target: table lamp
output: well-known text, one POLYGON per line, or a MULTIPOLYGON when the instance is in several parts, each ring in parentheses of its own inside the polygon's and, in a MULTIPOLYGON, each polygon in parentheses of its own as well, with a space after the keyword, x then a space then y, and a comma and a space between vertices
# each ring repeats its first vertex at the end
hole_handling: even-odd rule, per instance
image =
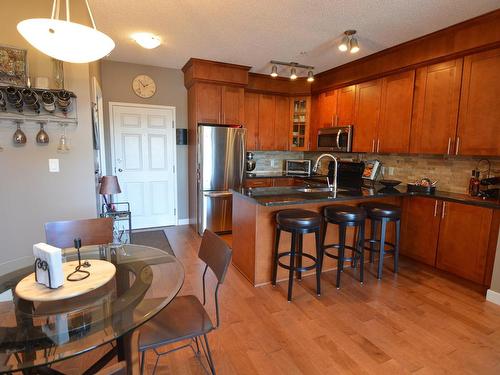
POLYGON ((108 211, 112 211, 111 198, 112 195, 121 193, 121 189, 118 180, 117 176, 103 176, 101 179, 101 183, 99 193, 102 195, 108 211), (105 195, 110 195, 110 201, 109 203, 105 195))

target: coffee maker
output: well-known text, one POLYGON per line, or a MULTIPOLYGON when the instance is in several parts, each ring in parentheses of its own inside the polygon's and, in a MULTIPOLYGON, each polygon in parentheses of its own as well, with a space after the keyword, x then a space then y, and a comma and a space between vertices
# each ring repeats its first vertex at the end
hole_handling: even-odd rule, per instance
POLYGON ((487 198, 500 199, 500 177, 490 177, 488 178, 484 178, 480 180, 480 189, 479 196, 482 197, 487 198))
POLYGON ((252 152, 247 152, 246 155, 246 170, 247 172, 251 172, 255 169, 256 165, 256 161, 254 159, 253 161, 254 155, 252 152))

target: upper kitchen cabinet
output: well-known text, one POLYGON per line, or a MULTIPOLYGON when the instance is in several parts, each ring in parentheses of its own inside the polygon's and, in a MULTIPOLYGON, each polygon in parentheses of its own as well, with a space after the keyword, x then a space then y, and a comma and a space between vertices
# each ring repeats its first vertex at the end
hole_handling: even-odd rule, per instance
POLYGON ((290 130, 290 101, 289 97, 285 96, 276 96, 275 103, 275 122, 274 120, 275 127, 274 134, 275 150, 280 151, 285 151, 289 149, 288 142, 288 138, 290 130))
POLYGON ((309 150, 309 135, 310 131, 309 127, 310 121, 310 97, 299 97, 290 99, 290 107, 289 112, 291 115, 290 139, 290 151, 302 151, 309 150))
POLYGON ((332 90, 318 94, 311 98, 311 110, 309 131, 310 143, 310 150, 317 150, 317 140, 318 130, 322 128, 334 126, 336 117, 337 107, 337 90, 332 90))
POLYGON ((250 151, 258 150, 258 135, 259 113, 259 94, 255 93, 245 92, 244 108, 244 114, 245 118, 244 125, 247 130, 246 135, 246 149, 250 151))
POLYGON ((455 153, 461 155, 477 155, 496 156, 500 154, 500 48, 464 57, 463 73, 457 136, 455 153))
POLYGON ((197 83, 194 89, 196 100, 197 123, 211 123, 218 124, 222 123, 221 115, 222 103, 222 95, 221 86, 207 83, 197 83))
POLYGON ((352 125, 354 121, 355 97, 355 84, 350 86, 344 87, 337 90, 337 102, 336 117, 334 122, 334 126, 341 126, 352 125))
POLYGON ((260 94, 259 97, 258 124, 258 150, 266 150, 270 151, 275 150, 275 140, 274 135, 275 123, 275 119, 276 97, 273 95, 260 94))
POLYGON ((463 59, 458 59, 420 68, 416 70, 415 87, 410 142, 410 152, 424 154, 453 154, 455 145, 462 72, 463 59))
POLYGON ((412 112, 413 95, 415 70, 405 72, 388 76, 382 79, 382 89, 381 106, 378 135, 375 147, 376 152, 393 153, 406 153, 409 151, 410 131, 411 116, 412 112))
POLYGON ((376 141, 378 134, 378 124, 379 120, 382 89, 382 80, 375 80, 362 83, 356 86, 356 92, 355 109, 353 135, 353 152, 375 152, 376 141))
POLYGON ((242 125, 244 122, 244 89, 240 87, 228 86, 221 86, 221 95, 222 99, 221 108, 222 123, 225 124, 238 125, 242 125))

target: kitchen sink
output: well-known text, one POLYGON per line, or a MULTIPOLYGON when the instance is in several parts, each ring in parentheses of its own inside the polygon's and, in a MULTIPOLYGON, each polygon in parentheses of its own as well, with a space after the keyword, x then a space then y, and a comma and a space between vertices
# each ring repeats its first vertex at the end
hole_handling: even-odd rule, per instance
MULTIPOLYGON (((302 188, 297 188, 294 190, 305 193, 315 193, 330 192, 334 192, 334 190, 333 188, 325 187, 300 187, 302 188)), ((336 190, 337 192, 341 191, 345 191, 345 189, 338 189, 336 190)))

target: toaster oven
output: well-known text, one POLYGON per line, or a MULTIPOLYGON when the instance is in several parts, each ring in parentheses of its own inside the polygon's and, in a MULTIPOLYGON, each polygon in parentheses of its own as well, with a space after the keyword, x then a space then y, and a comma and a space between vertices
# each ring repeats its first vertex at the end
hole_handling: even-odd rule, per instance
POLYGON ((285 170, 286 174, 291 174, 310 175, 312 170, 312 161, 310 160, 286 160, 285 166, 285 170))

